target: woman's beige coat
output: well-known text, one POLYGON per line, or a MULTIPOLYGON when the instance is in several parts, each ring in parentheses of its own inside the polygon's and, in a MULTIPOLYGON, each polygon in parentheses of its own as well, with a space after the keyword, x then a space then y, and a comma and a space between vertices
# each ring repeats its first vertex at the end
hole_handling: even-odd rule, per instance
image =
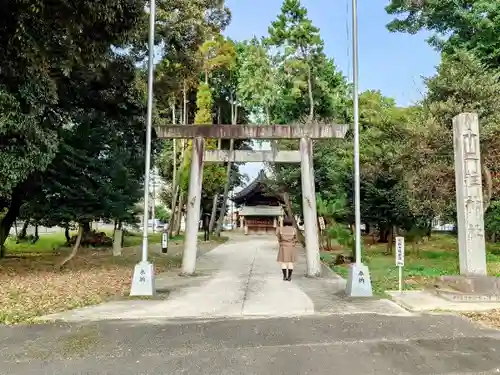
POLYGON ((297 238, 296 233, 294 227, 290 226, 285 226, 287 227, 277 228, 277 232, 276 232, 279 244, 279 249, 277 257, 277 261, 281 263, 294 263, 296 260, 296 248, 297 238))

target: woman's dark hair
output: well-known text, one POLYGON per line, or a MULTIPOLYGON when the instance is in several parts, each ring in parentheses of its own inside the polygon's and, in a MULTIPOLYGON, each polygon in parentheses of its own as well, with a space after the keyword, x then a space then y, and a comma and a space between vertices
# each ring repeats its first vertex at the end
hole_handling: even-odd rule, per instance
POLYGON ((286 226, 293 226, 293 222, 291 218, 287 217, 285 217, 283 221, 283 225, 286 226))

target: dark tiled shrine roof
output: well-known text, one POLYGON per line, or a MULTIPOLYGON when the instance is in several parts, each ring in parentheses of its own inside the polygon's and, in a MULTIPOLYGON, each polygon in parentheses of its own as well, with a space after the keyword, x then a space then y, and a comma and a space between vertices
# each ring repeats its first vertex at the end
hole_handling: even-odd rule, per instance
POLYGON ((264 170, 261 170, 256 178, 243 189, 240 192, 236 193, 232 199, 236 204, 242 204, 254 194, 262 192, 265 193, 264 189, 264 185, 266 185, 268 179, 266 175, 264 170))
POLYGON ((243 203, 243 201, 247 199, 251 194, 261 191, 261 185, 267 178, 264 170, 261 170, 256 178, 249 184, 239 192, 234 195, 232 199, 235 203, 243 203))

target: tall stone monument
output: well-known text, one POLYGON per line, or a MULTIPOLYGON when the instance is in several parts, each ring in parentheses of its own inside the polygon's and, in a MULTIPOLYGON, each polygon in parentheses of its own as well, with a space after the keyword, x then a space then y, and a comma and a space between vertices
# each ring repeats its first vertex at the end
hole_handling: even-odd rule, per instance
POLYGON ((477 113, 462 113, 453 118, 453 129, 454 149, 456 194, 459 252, 460 274, 464 276, 478 276, 487 274, 483 209, 483 199, 479 133, 479 122, 477 113))

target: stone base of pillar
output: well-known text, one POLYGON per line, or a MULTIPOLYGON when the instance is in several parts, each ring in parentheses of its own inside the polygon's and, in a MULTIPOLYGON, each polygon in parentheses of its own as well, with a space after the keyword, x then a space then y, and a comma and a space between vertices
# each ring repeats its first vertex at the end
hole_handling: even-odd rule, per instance
POLYGON ((373 295, 370 274, 367 265, 352 263, 349 269, 348 277, 345 291, 348 296, 353 297, 372 297, 373 295))
POLYGON ((135 266, 133 276, 131 289, 130 296, 155 296, 156 292, 155 285, 155 279, 154 268, 153 264, 147 261, 141 261, 135 266))

